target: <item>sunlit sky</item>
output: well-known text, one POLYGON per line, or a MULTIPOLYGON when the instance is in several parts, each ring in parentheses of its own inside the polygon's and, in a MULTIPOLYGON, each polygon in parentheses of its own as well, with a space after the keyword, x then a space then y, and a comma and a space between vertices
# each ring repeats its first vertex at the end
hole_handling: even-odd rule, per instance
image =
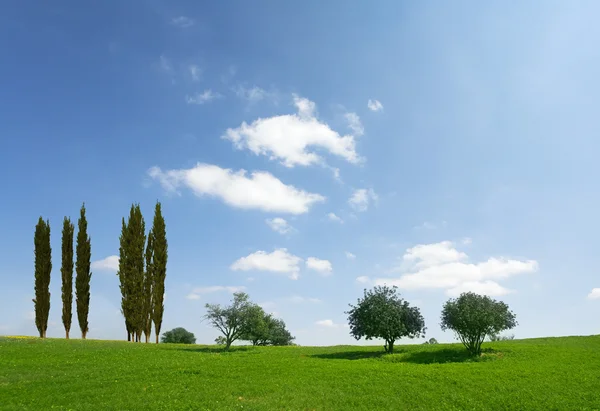
MULTIPOLYGON (((163 202, 169 246, 163 331, 181 326, 195 333, 198 343, 212 343, 218 334, 203 321, 204 303, 227 303, 238 289, 284 320, 301 345, 353 344, 344 312, 368 288, 378 284, 397 285, 402 296, 423 310, 429 338, 453 342, 454 335, 439 328, 442 303, 464 291, 475 291, 507 302, 517 315, 516 338, 600 333, 599 215, 600 73, 600 3, 592 1, 475 2, 331 1, 278 2, 108 1, 89 3, 63 0, 54 2, 8 1, 0 5, 0 79, 0 160, 3 199, 0 217, 0 334, 37 335, 33 317, 33 232, 40 214, 51 221, 53 256, 49 337, 63 337, 60 291, 60 235, 63 216, 75 219, 85 200, 92 246, 92 276, 89 338, 122 339, 126 336, 116 273, 121 222, 133 202, 140 203, 149 229, 156 200, 163 202)), ((71 336, 80 335, 74 317, 71 336)))

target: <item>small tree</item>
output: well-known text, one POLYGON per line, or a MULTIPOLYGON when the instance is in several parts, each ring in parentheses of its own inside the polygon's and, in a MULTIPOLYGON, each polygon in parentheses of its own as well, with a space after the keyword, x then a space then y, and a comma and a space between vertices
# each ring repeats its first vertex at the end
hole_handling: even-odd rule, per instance
POLYGON ((501 336, 502 335, 497 334, 496 335, 492 335, 488 336, 489 340, 489 341, 493 342, 500 341, 505 341, 514 340, 515 336, 514 334, 501 336))
POLYGON ((423 344, 438 344, 438 341, 434 338, 430 338, 429 340, 424 342, 423 344))
POLYGON ((166 332, 162 334, 161 341, 163 343, 193 344, 195 344, 196 340, 194 334, 181 327, 178 327, 166 332))
POLYGON ((442 310, 441 327, 444 331, 448 329, 453 330, 457 335, 459 339, 470 353, 477 356, 481 354, 481 346, 486 336, 495 335, 502 331, 513 328, 517 325, 516 316, 509 308, 507 304, 494 300, 489 297, 476 294, 471 292, 463 293, 456 299, 452 299, 446 302, 442 310))
POLYGON ((207 320, 222 333, 225 339, 225 349, 228 350, 233 342, 250 333, 253 327, 257 327, 264 316, 264 311, 258 306, 249 301, 249 297, 245 292, 234 293, 234 297, 231 305, 224 307, 218 304, 206 304, 207 312, 203 320, 207 320))
POLYGON ((261 307, 255 306, 258 310, 257 311, 262 318, 255 318, 248 326, 246 332, 239 339, 249 341, 256 346, 265 346, 269 345, 280 346, 291 345, 295 339, 287 329, 284 320, 274 318, 271 314, 265 314, 261 307))
POLYGON ((88 316, 89 312, 90 294, 90 283, 92 274, 90 270, 91 262, 91 240, 87 233, 87 224, 85 204, 83 204, 80 211, 80 217, 78 221, 78 229, 76 249, 76 262, 75 266, 76 276, 75 282, 76 296, 76 305, 79 325, 82 335, 82 339, 86 339, 87 333, 89 329, 88 316))
POLYGON ((356 306, 350 305, 351 310, 347 312, 351 335, 358 340, 363 337, 369 340, 376 338, 381 338, 385 340, 384 350, 388 353, 392 353, 395 341, 400 338, 405 337, 413 338, 423 336, 424 338, 426 328, 423 317, 417 307, 411 307, 407 301, 403 300, 397 292, 397 287, 377 286, 370 290, 364 290, 364 297, 358 301, 356 306))

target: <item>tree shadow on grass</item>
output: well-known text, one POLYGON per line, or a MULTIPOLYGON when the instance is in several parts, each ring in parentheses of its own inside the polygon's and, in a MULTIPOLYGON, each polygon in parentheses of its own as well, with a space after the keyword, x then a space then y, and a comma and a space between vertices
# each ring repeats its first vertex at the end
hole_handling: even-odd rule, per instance
POLYGON ((228 350, 223 349, 225 348, 205 346, 197 347, 191 344, 188 349, 187 347, 176 348, 176 350, 190 352, 202 353, 217 354, 231 354, 237 352, 244 352, 253 350, 253 347, 240 346, 238 347, 232 347, 228 350))
POLYGON ((379 358, 387 354, 383 351, 343 351, 341 352, 337 352, 311 355, 311 357, 323 359, 338 360, 355 360, 366 359, 379 358))

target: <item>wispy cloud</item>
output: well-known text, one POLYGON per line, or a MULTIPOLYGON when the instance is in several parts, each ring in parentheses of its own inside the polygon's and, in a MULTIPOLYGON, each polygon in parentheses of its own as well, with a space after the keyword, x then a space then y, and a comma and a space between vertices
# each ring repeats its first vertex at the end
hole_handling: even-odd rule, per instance
POLYGON ((117 272, 119 268, 119 256, 115 255, 111 255, 103 259, 94 261, 91 263, 90 267, 92 270, 105 271, 112 271, 117 272))
POLYGON ((197 93, 191 96, 186 96, 186 103, 191 104, 201 105, 222 97, 222 95, 217 92, 213 92, 212 90, 208 89, 201 93, 197 93))
POLYGON ((344 220, 335 214, 336 213, 331 212, 327 214, 327 219, 328 217, 329 221, 336 222, 342 224, 343 224, 344 220))
POLYGON ((372 111, 378 111, 383 110, 383 106, 381 102, 377 100, 373 100, 369 99, 367 105, 368 109, 372 111))
POLYGON ((188 17, 184 16, 179 16, 171 19, 171 24, 183 29, 191 27, 195 24, 194 20, 188 17))
POLYGON ((223 292, 234 293, 243 291, 247 288, 244 286, 210 286, 206 287, 197 287, 193 289, 191 293, 186 296, 187 299, 193 300, 197 300, 201 299, 201 295, 219 292, 223 292))
POLYGON ((200 81, 202 73, 202 71, 199 66, 195 65, 196 64, 192 64, 188 66, 188 70, 191 77, 194 82, 196 82, 200 81))

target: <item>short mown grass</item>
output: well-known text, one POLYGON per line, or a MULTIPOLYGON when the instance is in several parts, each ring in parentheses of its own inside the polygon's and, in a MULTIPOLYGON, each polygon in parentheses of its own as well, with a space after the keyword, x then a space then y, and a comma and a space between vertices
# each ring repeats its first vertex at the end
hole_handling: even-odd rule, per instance
POLYGON ((462 346, 453 344, 397 346, 395 355, 384 355, 382 347, 339 346, 331 347, 235 347, 228 353, 211 346, 156 344, 139 344, 109 341, 92 341, 26 338, 0 338, 0 409, 115 410, 180 410, 215 410, 238 409, 261 410, 373 410, 377 409, 404 410, 600 410, 600 336, 520 340, 486 343, 482 357, 475 359, 469 357, 462 346))

